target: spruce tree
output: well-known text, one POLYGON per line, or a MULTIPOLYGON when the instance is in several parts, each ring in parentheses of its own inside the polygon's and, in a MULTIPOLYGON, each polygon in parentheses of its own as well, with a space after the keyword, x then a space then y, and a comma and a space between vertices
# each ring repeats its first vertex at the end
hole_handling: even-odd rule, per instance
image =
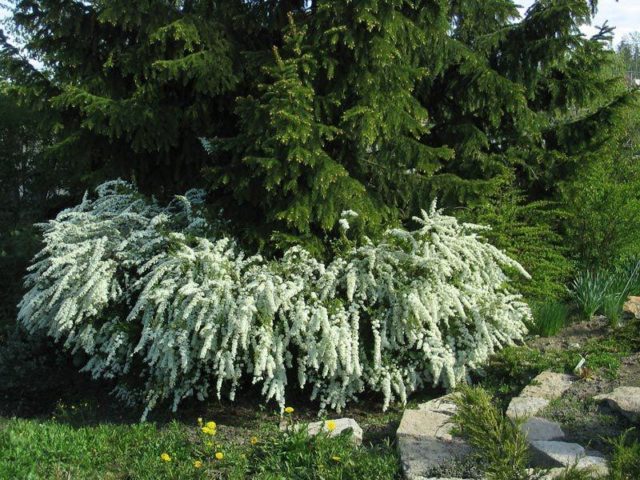
POLYGON ((228 4, 222 12, 217 3, 198 1, 172 2, 157 0, 142 3, 114 0, 83 2, 72 0, 16 1, 13 18, 18 32, 30 57, 41 65, 38 72, 32 63, 25 61, 7 40, 3 40, 3 63, 16 81, 14 92, 46 112, 53 109, 64 132, 54 149, 60 156, 86 158, 90 183, 114 176, 133 178, 144 190, 162 194, 197 183, 205 155, 197 137, 224 128, 224 112, 229 99, 225 96, 235 85, 233 44, 219 19, 223 14, 234 16, 233 4, 228 4))
POLYGON ((573 180, 578 169, 596 162, 600 151, 612 150, 609 142, 633 96, 612 68, 613 52, 608 48, 609 28, 605 26, 593 39, 581 35, 580 27, 591 21, 596 3, 585 0, 538 0, 520 20, 514 0, 316 0, 312 2, 293 0, 147 2, 48 0, 19 0, 13 18, 25 38, 27 52, 45 66, 37 72, 4 42, 3 63, 11 69, 14 91, 52 109, 61 131, 57 151, 63 155, 86 159, 85 183, 118 175, 136 181, 144 191, 165 194, 206 182, 210 188, 210 205, 221 208, 248 242, 276 249, 298 241, 321 250, 345 233, 336 224, 344 210, 357 211, 365 234, 374 237, 381 228, 405 222, 437 197, 442 207, 477 207, 493 200, 510 183, 523 202, 561 200, 560 185, 573 180))
MULTIPOLYGON (((273 48, 273 63, 264 67, 265 81, 257 86, 257 97, 249 96, 238 99, 236 110, 239 120, 240 134, 217 145, 232 154, 230 162, 210 169, 208 174, 215 189, 228 190, 229 197, 244 208, 234 216, 254 226, 261 218, 278 231, 276 239, 281 247, 301 242, 316 252, 323 250, 316 240, 337 227, 341 213, 351 208, 358 210, 370 219, 376 215, 376 209, 367 196, 365 186, 351 176, 344 166, 332 158, 325 147, 342 133, 339 128, 323 124, 316 116, 316 94, 312 81, 318 70, 317 63, 304 44, 306 27, 297 27, 291 14, 282 49, 273 48)), ((204 143, 211 153, 215 153, 216 143, 204 143)), ((271 232, 258 231, 259 234, 269 236, 271 232)))
POLYGON ((212 184, 227 209, 247 203, 255 217, 267 219, 266 229, 298 240, 310 234, 325 239, 344 204, 341 200, 352 197, 355 209, 362 209, 371 227, 407 220, 434 197, 447 207, 480 206, 500 195, 507 181, 524 194, 523 202, 559 200, 558 185, 573 178, 580 162, 590 162, 619 121, 619 113, 632 97, 612 70, 613 53, 607 48, 611 30, 605 26, 594 38, 584 38, 579 27, 590 21, 595 6, 584 0, 546 0, 535 3, 520 22, 513 0, 470 1, 342 0, 316 3, 310 12, 298 12, 293 21, 298 29, 295 48, 284 49, 281 56, 267 61, 266 76, 259 79, 260 98, 245 97, 237 104, 238 134, 229 139, 219 138, 210 144, 228 147, 212 149, 212 184), (311 168, 302 172, 290 153, 301 139, 291 135, 299 124, 301 136, 306 126, 312 126, 315 150, 353 180, 348 186, 334 189, 327 197, 309 196, 308 191, 318 188, 311 168), (336 202, 300 209, 299 200, 333 197, 336 202), (269 213, 275 203, 278 211, 298 212, 288 222, 269 213), (289 175, 297 177, 294 195, 289 175))

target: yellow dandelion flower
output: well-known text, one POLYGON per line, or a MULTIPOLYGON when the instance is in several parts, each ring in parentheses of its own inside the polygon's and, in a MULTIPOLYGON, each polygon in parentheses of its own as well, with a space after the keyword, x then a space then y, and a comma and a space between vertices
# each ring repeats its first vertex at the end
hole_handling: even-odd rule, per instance
POLYGON ((212 436, 214 436, 216 433, 216 429, 208 428, 210 427, 204 426, 206 427, 202 427, 201 431, 206 434, 212 436))
POLYGON ((327 430, 330 432, 331 432, 336 429, 336 425, 335 421, 331 420, 328 420, 325 425, 327 430))
POLYGON ((216 452, 215 454, 215 458, 218 460, 223 460, 224 458, 224 454, 221 452, 216 452))
POLYGON ((341 457, 339 456, 332 456, 331 459, 336 462, 340 462, 341 461, 341 457))
POLYGON ((208 421, 205 426, 210 429, 215 430, 217 428, 217 424, 213 421, 208 421))
POLYGON ((250 442, 253 446, 254 445, 258 443, 258 438, 255 436, 253 436, 252 438, 251 436, 250 442))
POLYGON ((199 469, 203 467, 203 462, 199 460, 197 460, 193 462, 194 468, 199 469))
POLYGON ((197 420, 198 425, 201 426, 203 425, 203 420, 200 416, 197 420))
POLYGON ((170 455, 169 454, 165 452, 166 453, 162 453, 160 457, 162 461, 166 462, 170 462, 172 460, 170 455))
POLYGON ((284 409, 284 412, 288 414, 292 414, 294 412, 294 408, 289 406, 284 409))

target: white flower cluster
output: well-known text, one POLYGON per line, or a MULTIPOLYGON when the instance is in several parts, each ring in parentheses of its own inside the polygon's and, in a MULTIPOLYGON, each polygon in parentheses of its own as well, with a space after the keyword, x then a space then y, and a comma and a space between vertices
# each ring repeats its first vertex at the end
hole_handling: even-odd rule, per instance
POLYGON ((190 192, 164 208, 144 200, 128 185, 119 181, 101 185, 94 200, 85 197, 82 203, 44 225, 44 246, 25 281, 29 290, 20 304, 19 320, 32 331, 44 329, 68 348, 86 353, 90 359, 84 368, 96 377, 120 379, 119 391, 124 397, 135 398, 127 385, 133 375, 141 375, 143 386, 138 390, 146 407, 144 417, 159 401, 172 400, 174 409, 186 397, 227 393, 231 399, 245 380, 261 385, 265 400, 273 399, 284 409, 287 385, 310 386, 312 398, 318 398, 322 408, 340 409, 366 389, 383 393, 385 409, 392 400, 405 402, 408 394, 427 384, 454 386, 498 348, 522 337, 530 312, 526 304, 506 288, 508 279, 501 267, 513 267, 528 276, 518 264, 477 236, 482 227, 460 223, 434 209, 422 213, 417 231, 391 230, 376 244, 370 242, 325 265, 300 248, 290 248, 279 261, 244 255, 232 239, 214 235, 198 212, 199 192, 190 192))

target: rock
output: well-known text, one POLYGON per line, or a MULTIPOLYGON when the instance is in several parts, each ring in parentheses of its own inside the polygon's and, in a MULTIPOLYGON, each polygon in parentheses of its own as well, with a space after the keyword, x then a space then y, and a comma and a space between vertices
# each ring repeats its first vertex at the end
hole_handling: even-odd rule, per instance
POLYGON ((423 404, 416 410, 405 410, 397 432, 397 439, 401 462, 406 478, 416 480, 425 478, 428 471, 449 462, 462 459, 471 452, 470 446, 461 438, 452 436, 451 431, 453 426, 451 419, 456 407, 450 402, 450 397, 446 396, 423 404))
POLYGON ((339 419, 329 420, 335 424, 335 428, 330 431, 327 427, 327 423, 330 421, 322 421, 310 423, 308 426, 308 432, 310 436, 314 436, 323 431, 327 432, 330 437, 334 437, 339 435, 343 432, 350 429, 352 432, 352 440, 354 444, 359 445, 362 443, 363 434, 363 430, 353 418, 341 418, 339 419))
POLYGON ((425 473, 437 466, 462 458, 470 453, 471 449, 461 440, 445 440, 432 437, 413 436, 403 435, 398 437, 398 445, 402 467, 406 478, 416 480, 424 477, 425 473))
POLYGON ((519 397, 538 398, 552 400, 559 398, 567 390, 568 390, 576 379, 576 377, 567 374, 563 374, 546 371, 534 378, 530 385, 524 388, 519 397))
POLYGON ((535 466, 544 468, 565 467, 576 465, 581 458, 585 457, 585 451, 583 447, 577 444, 558 441, 532 441, 530 445, 532 456, 532 462, 535 466))
POLYGON ((629 296, 623 307, 623 312, 640 320, 640 297, 636 296, 629 296))
POLYGON ((600 456, 593 456, 589 455, 584 457, 579 460, 576 467, 581 470, 587 470, 591 473, 595 474, 599 476, 604 476, 608 475, 609 471, 606 459, 600 456))
POLYGON ((511 419, 532 417, 542 410, 549 404, 549 400, 543 398, 521 397, 514 397, 511 401, 508 407, 506 414, 511 419))
POLYGON ((425 410, 413 410, 407 409, 404 413, 397 432, 397 436, 408 436, 431 437, 446 440, 452 440, 451 430, 454 426, 451 422, 451 414, 436 412, 425 410))
POLYGON ((597 401, 606 401, 610 407, 618 411, 633 422, 640 422, 640 387, 623 387, 625 386, 616 388, 612 393, 598 395, 592 398, 597 401))
POLYGON ((521 431, 525 434, 527 441, 531 442, 536 441, 543 441, 560 440, 564 439, 565 435, 559 424, 539 417, 532 417, 520 426, 521 431))
POLYGON ((452 415, 458 410, 453 400, 456 394, 457 393, 452 393, 429 401, 418 405, 418 410, 429 411, 452 415))

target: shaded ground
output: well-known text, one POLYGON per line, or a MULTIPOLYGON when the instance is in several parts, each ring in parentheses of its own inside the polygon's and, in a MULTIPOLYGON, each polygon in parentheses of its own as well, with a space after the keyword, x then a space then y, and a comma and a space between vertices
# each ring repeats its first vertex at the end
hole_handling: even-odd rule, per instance
MULTIPOLYGON (((39 391, 10 391, 0 394, 0 417, 51 420, 77 427, 105 424, 134 424, 139 422, 142 408, 126 406, 110 395, 112 384, 93 381, 85 375, 78 374, 71 369, 60 373, 60 383, 39 391)), ((206 402, 188 401, 182 403, 177 413, 171 413, 168 406, 158 406, 148 420, 162 426, 174 420, 196 428, 198 418, 213 419, 218 423, 221 439, 235 443, 243 443, 265 424, 278 424, 280 417, 278 406, 273 403, 263 405, 259 390, 248 388, 240 393, 236 401, 210 399, 206 402)), ((381 399, 371 395, 362 397, 361 401, 353 403, 341 413, 328 412, 325 418, 352 417, 363 427, 365 443, 377 445, 393 443, 403 410, 401 405, 393 405, 383 413, 381 399)), ((310 401, 304 393, 290 397, 289 403, 295 408, 295 416, 298 421, 309 422, 318 420, 318 404, 310 401)), ((442 390, 432 390, 415 396, 411 402, 421 402, 444 394, 442 390)))

